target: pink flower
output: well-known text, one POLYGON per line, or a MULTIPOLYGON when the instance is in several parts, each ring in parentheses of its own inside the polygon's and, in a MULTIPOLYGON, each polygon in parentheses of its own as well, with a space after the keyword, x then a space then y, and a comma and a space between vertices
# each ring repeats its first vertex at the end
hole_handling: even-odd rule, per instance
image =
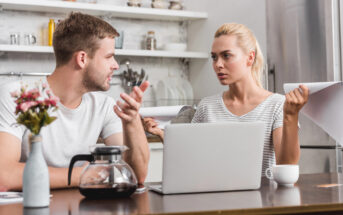
POLYGON ((10 96, 16 98, 19 97, 19 92, 18 91, 14 91, 10 93, 12 95, 10 96))
POLYGON ((35 88, 30 90, 26 93, 30 94, 34 94, 38 93, 39 95, 39 89, 37 88, 35 88))
POLYGON ((26 101, 28 102, 21 103, 19 109, 24 112, 25 112, 33 106, 36 106, 38 103, 35 101, 26 101))
POLYGON ((56 106, 59 101, 60 101, 58 97, 54 96, 51 96, 50 99, 50 103, 52 106, 56 106))

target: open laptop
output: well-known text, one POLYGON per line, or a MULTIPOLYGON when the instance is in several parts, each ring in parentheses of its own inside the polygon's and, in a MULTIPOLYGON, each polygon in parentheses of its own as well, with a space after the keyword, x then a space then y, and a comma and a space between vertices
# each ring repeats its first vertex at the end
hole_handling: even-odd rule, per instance
POLYGON ((236 122, 232 123, 204 123, 182 124, 172 124, 165 127, 165 135, 163 153, 163 162, 162 183, 149 186, 150 190, 165 194, 224 191, 257 189, 260 187, 261 179, 265 124, 261 122, 236 122))

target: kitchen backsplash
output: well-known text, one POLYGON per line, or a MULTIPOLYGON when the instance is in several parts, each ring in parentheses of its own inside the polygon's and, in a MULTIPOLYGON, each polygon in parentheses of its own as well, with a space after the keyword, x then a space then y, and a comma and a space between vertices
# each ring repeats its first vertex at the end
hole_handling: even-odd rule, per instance
MULTIPOLYGON (((157 49, 162 49, 164 44, 170 42, 187 42, 187 22, 148 20, 137 19, 115 18, 104 16, 102 18, 114 26, 119 31, 124 31, 124 36, 123 49, 143 49, 145 36, 149 30, 154 30, 157 42, 157 49)), ((28 33, 33 34, 37 37, 37 45, 44 45, 45 33, 43 29, 48 27, 49 18, 53 18, 57 23, 57 20, 65 18, 66 14, 34 12, 14 11, 2 11, 0 14, 0 44, 10 44, 10 33, 19 33, 22 41, 24 34, 28 33)), ((176 58, 135 57, 116 56, 118 63, 125 58, 131 59, 131 66, 134 70, 139 71, 144 68, 149 77, 150 83, 154 86, 156 82, 170 77, 189 78, 189 72, 187 64, 176 58)), ((29 73, 51 73, 55 66, 54 58, 53 54, 31 53, 0 53, 0 73, 16 72, 29 73)), ((115 98, 119 98, 119 93, 125 91, 121 86, 115 85, 106 93, 115 98)), ((98 3, 109 4, 114 4, 125 7, 127 0, 98 0, 98 3)), ((146 104, 151 105, 150 101, 154 99, 153 89, 149 88, 145 96, 146 104)), ((13 77, 0 76, 0 84, 9 80, 14 80, 19 78, 13 77)), ((143 0, 143 7, 150 7, 151 0, 143 0)), ((127 67, 121 64, 121 68, 114 73, 120 73, 127 67)), ((120 83, 120 78, 113 78, 112 83, 120 83)), ((22 79, 27 79, 27 77, 22 77, 22 79)))

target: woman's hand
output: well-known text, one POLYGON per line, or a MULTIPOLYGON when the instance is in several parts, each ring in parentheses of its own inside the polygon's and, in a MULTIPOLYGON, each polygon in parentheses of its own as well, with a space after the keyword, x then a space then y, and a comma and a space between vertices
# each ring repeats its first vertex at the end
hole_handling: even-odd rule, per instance
POLYGON ((285 95, 286 96, 286 100, 284 106, 284 115, 287 116, 297 116, 302 107, 307 103, 309 91, 307 87, 303 85, 300 85, 299 88, 297 88, 290 92, 285 95))
POLYGON ((123 122, 128 123, 129 123, 135 120, 139 117, 139 109, 141 105, 144 91, 148 88, 149 84, 148 82, 143 82, 140 87, 135 86, 129 96, 125 93, 121 93, 120 96, 124 101, 125 102, 121 102, 118 99, 117 104, 114 108, 114 112, 121 118, 123 122))
POLYGON ((281 127, 273 131, 273 140, 275 152, 276 160, 276 164, 297 164, 299 160, 300 156, 300 147, 298 135, 298 113, 308 100, 308 96, 309 92, 306 86, 301 85, 297 88, 285 95, 286 96, 286 100, 284 104, 284 110, 283 126, 281 131, 281 127))
POLYGON ((145 132, 146 131, 154 135, 156 135, 160 137, 163 141, 164 133, 164 131, 158 127, 158 123, 152 118, 146 117, 147 118, 143 118, 142 121, 145 132))

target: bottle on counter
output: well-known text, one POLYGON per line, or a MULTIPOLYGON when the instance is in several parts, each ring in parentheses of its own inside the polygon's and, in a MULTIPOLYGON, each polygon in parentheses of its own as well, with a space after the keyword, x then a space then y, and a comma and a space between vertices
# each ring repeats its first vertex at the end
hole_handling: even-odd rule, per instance
POLYGON ((52 46, 53 40, 53 34, 55 30, 55 24, 54 19, 50 19, 49 21, 48 30, 48 45, 51 46, 52 46))
POLYGON ((156 43, 155 32, 153 31, 148 31, 146 41, 146 49, 149 50, 156 50, 156 43))

